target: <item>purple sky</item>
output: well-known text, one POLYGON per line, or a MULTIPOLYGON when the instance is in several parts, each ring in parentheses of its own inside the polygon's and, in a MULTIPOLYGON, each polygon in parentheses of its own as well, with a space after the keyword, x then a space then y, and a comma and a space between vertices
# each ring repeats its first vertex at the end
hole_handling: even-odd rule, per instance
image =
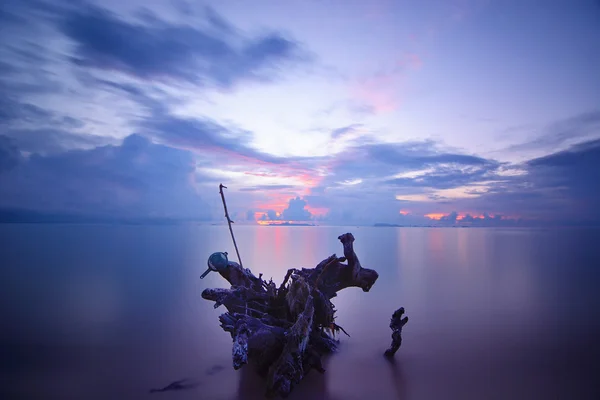
POLYGON ((158 216, 222 221, 218 183, 227 184, 230 207, 238 220, 312 220, 321 223, 477 224, 550 223, 600 223, 600 65, 600 2, 595 0, 407 0, 167 1, 83 1, 3 0, 0 10, 0 207, 48 212, 139 217, 158 216))

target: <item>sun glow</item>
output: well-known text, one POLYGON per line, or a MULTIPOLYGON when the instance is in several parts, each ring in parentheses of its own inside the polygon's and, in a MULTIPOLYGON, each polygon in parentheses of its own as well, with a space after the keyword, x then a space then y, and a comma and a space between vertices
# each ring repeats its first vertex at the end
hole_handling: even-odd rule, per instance
POLYGON ((446 216, 448 214, 438 213, 428 213, 430 214, 425 214, 425 218, 426 217, 430 219, 436 220, 440 220, 441 218, 446 216))

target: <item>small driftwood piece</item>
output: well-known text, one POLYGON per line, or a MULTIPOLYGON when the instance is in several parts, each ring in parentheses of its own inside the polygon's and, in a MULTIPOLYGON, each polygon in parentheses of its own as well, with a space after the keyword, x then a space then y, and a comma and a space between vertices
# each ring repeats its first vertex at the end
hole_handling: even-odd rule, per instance
POLYGON ((218 270, 219 274, 231 284, 230 289, 207 288, 202 293, 202 298, 215 302, 215 308, 222 305, 228 310, 219 317, 222 329, 230 334, 233 341, 232 352, 233 366, 236 370, 247 364, 252 364, 260 375, 266 378, 267 388, 266 395, 286 397, 311 369, 324 372, 321 361, 323 355, 335 351, 338 344, 335 334, 344 331, 335 321, 335 309, 331 300, 341 289, 357 286, 367 293, 378 278, 378 272, 363 267, 353 249, 354 237, 350 232, 337 237, 343 245, 344 257, 338 257, 334 254, 321 262, 315 268, 289 269, 281 285, 277 287, 272 280, 264 281, 261 274, 257 277, 237 263, 229 260, 225 267, 218 270))
POLYGON ((402 342, 402 329, 408 321, 408 317, 401 318, 405 311, 403 307, 401 307, 393 313, 391 320, 390 325, 389 325, 392 330, 392 343, 390 348, 385 351, 384 355, 389 358, 393 357, 397 351, 400 347, 402 342))

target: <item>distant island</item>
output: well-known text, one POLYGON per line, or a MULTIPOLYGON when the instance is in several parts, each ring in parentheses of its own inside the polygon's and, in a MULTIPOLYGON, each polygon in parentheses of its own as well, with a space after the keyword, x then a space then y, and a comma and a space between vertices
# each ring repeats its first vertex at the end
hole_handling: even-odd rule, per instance
POLYGON ((24 224, 28 223, 35 224, 111 224, 134 225, 176 225, 190 223, 205 222, 192 219, 181 219, 165 217, 126 217, 99 215, 83 215, 63 213, 40 212, 36 211, 17 209, 0 209, 0 223, 11 224, 11 223, 20 224, 24 224))
POLYGON ((372 226, 375 227, 402 227, 407 228, 411 227, 418 228, 468 228, 471 226, 465 225, 404 225, 385 223, 376 223, 372 226))
POLYGON ((403 227, 405 226, 397 224, 381 223, 376 223, 372 226, 377 227, 403 227))
POLYGON ((262 225, 265 226, 316 226, 315 224, 295 222, 283 222, 281 223, 269 223, 262 225))
MULTIPOLYGON (((98 224, 121 225, 174 225, 197 224, 215 226, 227 225, 226 223, 209 221, 199 219, 187 218, 161 217, 133 217, 102 215, 94 215, 54 212, 43 212, 23 209, 7 208, 0 208, 0 224, 98 224)), ((270 221, 259 225, 266 226, 317 226, 316 224, 305 222, 277 221, 270 221)))

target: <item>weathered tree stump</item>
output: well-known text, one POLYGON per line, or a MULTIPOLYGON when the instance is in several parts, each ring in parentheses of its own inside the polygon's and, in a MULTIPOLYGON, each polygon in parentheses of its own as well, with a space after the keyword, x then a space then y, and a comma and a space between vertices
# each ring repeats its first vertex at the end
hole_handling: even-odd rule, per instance
POLYGON ((400 347, 402 342, 402 329, 408 321, 408 317, 401 318, 405 311, 403 307, 401 307, 393 313, 391 320, 390 325, 389 325, 392 330, 392 343, 390 348, 385 351, 384 355, 389 358, 393 357, 397 351, 400 347))
POLYGON ((354 237, 350 232, 337 237, 343 245, 344 257, 339 258, 334 254, 321 262, 315 268, 289 269, 281 285, 277 288, 273 281, 262 281, 262 274, 257 277, 248 269, 242 268, 238 263, 230 261, 217 272, 231 284, 231 289, 205 289, 202 293, 203 299, 215 301, 215 308, 223 305, 228 311, 219 317, 223 330, 230 333, 233 341, 232 351, 233 367, 237 370, 249 362, 255 366, 259 374, 267 379, 267 397, 279 396, 286 397, 311 369, 324 372, 321 361, 323 355, 335 351, 338 343, 334 333, 346 331, 335 323, 335 309, 331 300, 340 290, 350 287, 359 287, 367 293, 379 277, 376 271, 362 267, 353 247, 354 237))

